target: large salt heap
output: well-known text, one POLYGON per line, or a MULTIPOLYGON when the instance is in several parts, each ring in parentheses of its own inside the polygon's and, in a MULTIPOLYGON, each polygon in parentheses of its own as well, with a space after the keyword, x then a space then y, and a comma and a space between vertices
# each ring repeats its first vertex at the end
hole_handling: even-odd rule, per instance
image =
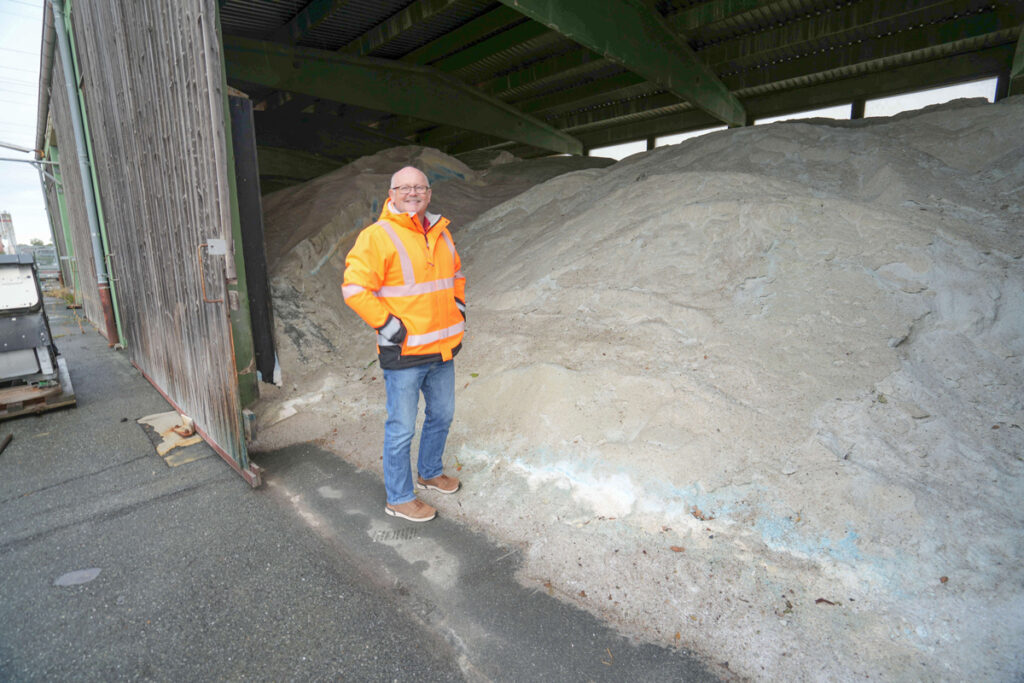
POLYGON ((570 170, 607 167, 613 160, 565 157, 520 161, 506 152, 474 164, 475 170, 461 161, 434 149, 411 146, 392 148, 361 159, 301 185, 274 192, 263 199, 266 247, 273 294, 279 351, 284 373, 301 384, 304 376, 318 377, 338 346, 348 347, 366 327, 349 327, 357 321, 339 297, 345 257, 360 230, 377 219, 387 195, 391 175, 404 165, 413 165, 426 172, 433 189, 433 210, 442 209, 456 230, 486 210, 543 181, 570 170))
MULTIPOLYGON (((457 500, 434 500, 444 511, 527 547, 523 581, 549 582, 563 595, 642 638, 702 651, 741 675, 778 679, 1010 679, 1024 674, 1020 644, 1024 635, 1024 510, 1024 262, 1024 97, 996 103, 959 102, 885 120, 792 122, 725 131, 632 157, 607 168, 569 172, 515 196, 454 231, 468 280, 469 327, 458 365, 457 415, 446 457, 466 483, 457 500)), ((290 380, 260 407, 264 447, 317 436, 340 455, 376 471, 383 428, 383 395, 370 334, 351 312, 314 304, 339 285, 339 248, 328 285, 309 274, 319 262, 299 247, 275 276, 279 332, 290 380)))

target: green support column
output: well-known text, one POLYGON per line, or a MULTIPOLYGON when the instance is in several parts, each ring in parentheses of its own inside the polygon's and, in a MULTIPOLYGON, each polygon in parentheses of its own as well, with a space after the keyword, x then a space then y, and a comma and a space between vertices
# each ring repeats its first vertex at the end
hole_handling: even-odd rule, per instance
POLYGON ((74 305, 81 305, 81 285, 73 241, 71 235, 70 224, 63 192, 62 179, 60 170, 59 149, 55 146, 49 146, 45 151, 45 158, 55 162, 51 167, 52 173, 55 179, 55 193, 57 200, 61 233, 64 243, 66 256, 68 260, 68 268, 71 274, 71 282, 66 284, 70 285, 74 296, 74 305))
POLYGON ((243 409, 253 404, 259 397, 246 274, 235 172, 234 150, 225 65, 222 60, 221 71, 222 112, 225 130, 225 141, 227 154, 226 169, 230 196, 231 224, 235 278, 227 282, 229 318, 232 330, 235 370, 237 375, 240 403, 243 409))
POLYGON ((1010 72, 1009 78, 1008 93, 1010 96, 1024 94, 1024 27, 1022 27, 1015 52, 1010 72))

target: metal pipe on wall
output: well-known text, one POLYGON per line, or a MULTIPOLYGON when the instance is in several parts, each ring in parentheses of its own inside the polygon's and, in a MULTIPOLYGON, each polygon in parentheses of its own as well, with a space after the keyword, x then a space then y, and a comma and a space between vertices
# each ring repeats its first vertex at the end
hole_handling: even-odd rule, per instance
POLYGON ((73 72, 74 67, 67 28, 63 20, 64 8, 62 0, 49 0, 54 24, 57 45, 62 63, 65 85, 67 89, 77 156, 79 164, 97 279, 99 296, 103 312, 108 344, 112 346, 120 343, 113 311, 109 280, 100 235, 100 225, 90 165, 78 95, 73 72))
POLYGON ((35 151, 37 159, 42 159, 44 155, 47 114, 49 107, 50 90, 52 78, 53 57, 55 42, 55 33, 53 16, 52 12, 44 12, 44 23, 42 41, 42 49, 40 69, 40 76, 37 112, 37 125, 35 151))

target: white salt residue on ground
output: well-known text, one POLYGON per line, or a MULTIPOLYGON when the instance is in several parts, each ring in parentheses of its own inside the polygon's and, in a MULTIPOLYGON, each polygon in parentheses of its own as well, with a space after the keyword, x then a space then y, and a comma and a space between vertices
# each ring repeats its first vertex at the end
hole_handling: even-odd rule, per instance
MULTIPOLYGON (((1024 97, 993 104, 962 102, 890 118, 851 122, 789 122, 717 133, 636 156, 610 167, 562 174, 497 206, 454 232, 469 280, 469 330, 458 364, 457 414, 446 458, 466 484, 456 497, 429 497, 443 511, 526 548, 522 581, 544 585, 642 639, 700 651, 724 675, 780 680, 1010 680, 1024 675, 1024 569, 1024 459, 1024 234, 1024 97)), ((261 405, 262 447, 311 438, 377 472, 383 421, 383 392, 368 331, 342 304, 307 303, 300 291, 317 289, 300 268, 281 268, 275 290, 296 293, 275 303, 317 322, 325 340, 279 335, 288 383, 261 405)))

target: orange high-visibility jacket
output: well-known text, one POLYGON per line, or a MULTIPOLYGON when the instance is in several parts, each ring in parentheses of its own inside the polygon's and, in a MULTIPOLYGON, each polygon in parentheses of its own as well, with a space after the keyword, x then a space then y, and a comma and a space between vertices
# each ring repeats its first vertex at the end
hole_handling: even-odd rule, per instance
POLYGON ((417 215, 397 212, 387 200, 378 221, 363 229, 347 256, 342 289, 344 300, 366 323, 378 331, 377 339, 379 360, 383 369, 396 369, 439 360, 449 361, 461 348, 465 322, 465 278, 461 271, 461 262, 448 227, 449 221, 437 214, 427 214, 428 229, 425 234, 417 215), (392 343, 382 329, 392 321, 392 316, 400 320, 407 331, 400 345, 392 343))

